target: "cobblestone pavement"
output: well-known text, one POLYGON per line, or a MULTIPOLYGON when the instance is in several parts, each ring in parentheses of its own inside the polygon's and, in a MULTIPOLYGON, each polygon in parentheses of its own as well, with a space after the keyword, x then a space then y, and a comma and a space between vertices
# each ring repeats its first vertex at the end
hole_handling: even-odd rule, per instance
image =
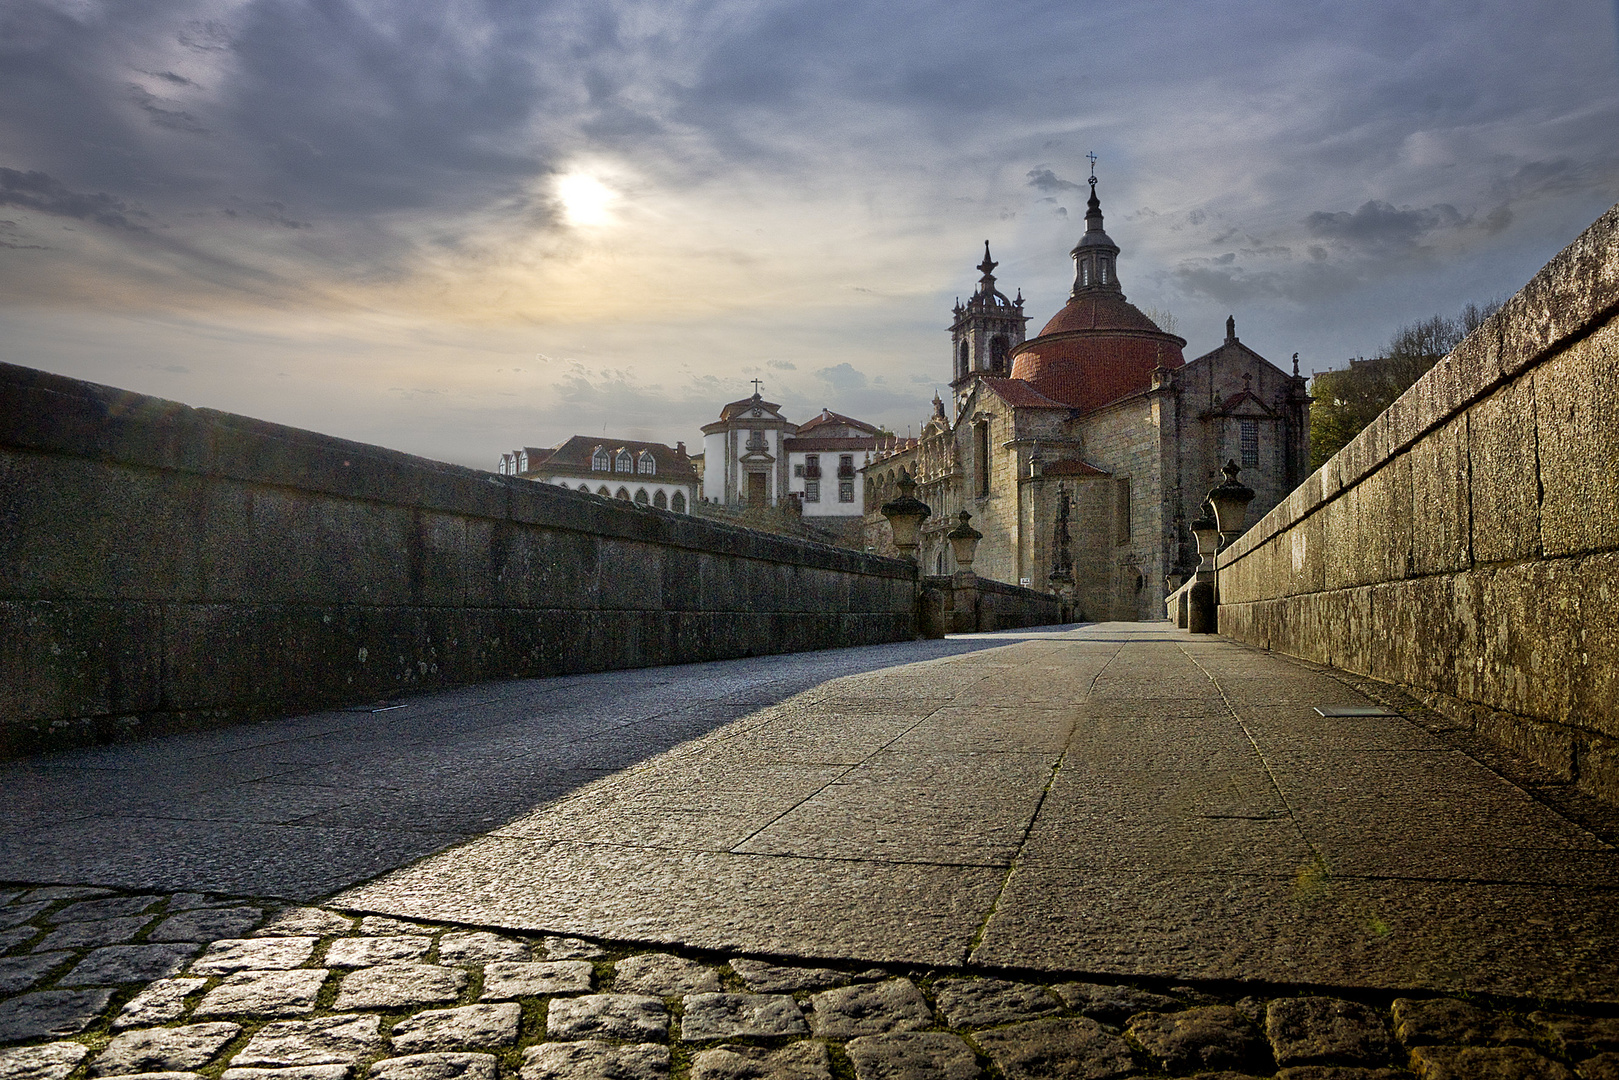
POLYGON ((658 1080, 822 1080, 1119 1078, 1163 1075, 1298 1080, 1397 1078, 1619 1078, 1619 1015, 1443 996, 1347 995, 1163 982, 1084 981, 1047 975, 984 974, 934 967, 802 964, 689 950, 654 950, 552 935, 523 935, 198 893, 132 895, 98 888, 7 886, 1 891, 0 1080, 35 1080, 135 1076, 180 1080, 658 1080))
POLYGON ((0 765, 0 899, 0 1080, 160 1073, 242 1080, 546 1080, 588 1076, 893 1080, 1210 1074, 1326 1080, 1373 1076, 1619 1078, 1619 819, 1377 684, 1159 626, 1107 624, 595 676, 486 685, 404 699, 385 711, 341 712, 0 765), (1316 707, 1381 705, 1390 715, 1322 716, 1316 707))

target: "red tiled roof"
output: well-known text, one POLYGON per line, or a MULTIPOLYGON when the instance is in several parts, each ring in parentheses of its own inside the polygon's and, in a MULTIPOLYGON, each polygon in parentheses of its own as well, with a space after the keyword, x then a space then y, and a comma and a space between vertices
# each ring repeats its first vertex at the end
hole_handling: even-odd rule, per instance
POLYGON ((838 437, 810 438, 788 437, 783 440, 783 451, 790 452, 840 451, 875 450, 887 440, 876 436, 865 437, 838 437))
POLYGON ((1059 310, 1040 332, 1039 337, 1077 331, 1116 330, 1134 330, 1161 333, 1160 328, 1135 306, 1129 303, 1119 293, 1097 290, 1088 290, 1080 296, 1073 298, 1059 310))
POLYGON ((1015 407, 1067 409, 1071 407, 1046 396, 1038 391, 1028 382, 1018 378, 992 377, 981 377, 981 382, 1009 404, 1015 407))
POLYGON ((760 408, 772 415, 779 415, 780 404, 766 401, 756 395, 755 396, 726 404, 721 410, 721 421, 728 420, 737 413, 754 408, 760 408))
POLYGON ((1013 352, 1012 378, 1024 380, 1043 396, 1087 412, 1149 388, 1155 367, 1173 368, 1184 367, 1183 339, 1160 330, 1147 316, 1114 292, 1089 291, 1072 300, 1053 317, 1039 336, 1022 343, 1013 352))
POLYGON ((823 412, 800 425, 797 430, 798 436, 803 436, 820 426, 833 425, 845 425, 875 436, 880 431, 877 427, 823 408, 823 412))

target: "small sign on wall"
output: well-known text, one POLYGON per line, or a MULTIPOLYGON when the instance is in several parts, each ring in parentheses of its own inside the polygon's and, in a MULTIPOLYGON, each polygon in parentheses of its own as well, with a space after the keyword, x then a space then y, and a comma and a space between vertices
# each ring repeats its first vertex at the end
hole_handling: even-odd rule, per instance
POLYGON ((1026 577, 1021 577, 1019 580, 1019 585, 1026 588, 1031 586, 1031 579, 1026 577))

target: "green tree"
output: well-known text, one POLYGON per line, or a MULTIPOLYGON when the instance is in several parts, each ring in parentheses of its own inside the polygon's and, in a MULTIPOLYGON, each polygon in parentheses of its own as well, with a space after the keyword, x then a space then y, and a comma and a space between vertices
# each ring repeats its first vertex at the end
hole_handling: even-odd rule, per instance
POLYGON ((1311 382, 1311 470, 1317 469, 1351 440, 1434 365, 1502 306, 1498 299, 1481 306, 1470 303, 1455 317, 1436 316, 1399 327, 1380 355, 1371 359, 1352 359, 1346 368, 1316 373, 1311 382))

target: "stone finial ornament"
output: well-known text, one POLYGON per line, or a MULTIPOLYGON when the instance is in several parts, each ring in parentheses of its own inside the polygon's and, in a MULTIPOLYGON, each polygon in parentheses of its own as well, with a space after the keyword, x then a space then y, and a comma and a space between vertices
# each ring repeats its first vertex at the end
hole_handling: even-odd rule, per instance
POLYGON ((931 515, 931 508, 913 496, 917 484, 902 467, 896 483, 900 493, 898 497, 881 505, 881 511, 890 523, 895 547, 902 558, 916 561, 915 553, 918 546, 918 533, 923 521, 931 515))

